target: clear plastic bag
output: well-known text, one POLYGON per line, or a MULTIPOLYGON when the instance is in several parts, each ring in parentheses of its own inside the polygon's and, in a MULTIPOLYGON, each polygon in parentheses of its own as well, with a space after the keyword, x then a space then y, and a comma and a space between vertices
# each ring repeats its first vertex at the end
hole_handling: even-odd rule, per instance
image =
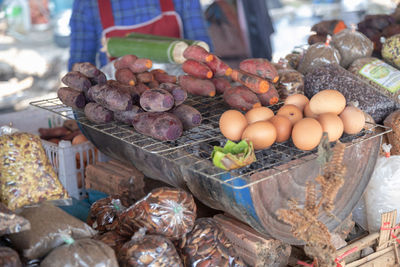
POLYGON ((115 251, 116 255, 117 255, 119 251, 124 244, 129 241, 129 238, 121 236, 115 231, 108 231, 110 232, 106 232, 100 235, 97 235, 93 238, 100 241, 101 241, 109 246, 115 251))
POLYGON ((286 59, 281 59, 279 64, 283 67, 277 71, 280 78, 278 82, 276 87, 279 94, 279 96, 281 100, 285 100, 289 95, 298 94, 298 93, 303 94, 304 92, 304 75, 294 69, 289 68, 287 65, 288 64, 286 59))
POLYGON ((150 234, 157 234, 165 236, 172 240, 177 240, 183 237, 184 235, 192 230, 196 216, 196 207, 193 196, 182 189, 165 187, 161 187, 154 190, 147 195, 147 196, 130 207, 120 216, 120 226, 118 231, 120 235, 127 236, 132 236, 138 228, 145 227, 150 234))
POLYGON ((28 205, 35 204, 47 200, 55 200, 67 198, 68 196, 66 191, 59 180, 48 159, 39 137, 29 133, 16 132, 11 134, 5 134, 0 137, 0 200, 4 203, 12 210, 28 205))
MULTIPOLYGON (((381 213, 388 212, 394 210, 400 210, 400 193, 399 195, 400 187, 400 156, 391 156, 387 157, 379 157, 376 163, 374 171, 365 193, 365 200, 367 216, 368 228, 369 232, 376 232, 380 230, 381 220, 381 213)), ((387 154, 390 149, 391 145, 383 144, 382 147, 387 154)), ((400 221, 400 214, 398 211, 396 222, 400 221)))
POLYGON ((24 218, 15 214, 7 208, 4 204, 0 203, 0 236, 8 234, 17 233, 23 231, 29 230, 30 228, 30 222, 24 218))
POLYGON ((113 195, 115 196, 110 196, 106 198, 101 199, 93 203, 90 209, 90 211, 87 219, 87 223, 93 228, 98 231, 103 232, 107 231, 111 231, 117 228, 118 224, 118 218, 125 208, 122 205, 119 196, 113 195))

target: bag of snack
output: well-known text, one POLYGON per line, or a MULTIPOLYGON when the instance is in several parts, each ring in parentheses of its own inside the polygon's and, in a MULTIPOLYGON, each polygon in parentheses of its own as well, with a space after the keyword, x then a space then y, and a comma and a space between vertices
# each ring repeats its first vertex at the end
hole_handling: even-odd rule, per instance
POLYGON ((0 246, 0 266, 5 267, 21 267, 22 265, 18 253, 14 250, 8 247, 4 246, 0 246))
POLYGON ((111 231, 98 235, 94 236, 94 239, 101 241, 112 248, 115 252, 117 255, 119 251, 124 244, 129 241, 129 238, 120 235, 115 231, 111 231))
POLYGON ((119 196, 113 195, 115 196, 110 196, 106 198, 100 199, 93 203, 90 209, 89 216, 88 214, 87 222, 91 227, 100 232, 113 231, 118 225, 118 218, 121 212, 126 208, 122 206, 119 196))
POLYGON ((30 225, 29 221, 22 217, 15 214, 10 210, 2 203, 0 203, 0 236, 8 234, 17 233, 23 231, 29 230, 30 229, 30 225))

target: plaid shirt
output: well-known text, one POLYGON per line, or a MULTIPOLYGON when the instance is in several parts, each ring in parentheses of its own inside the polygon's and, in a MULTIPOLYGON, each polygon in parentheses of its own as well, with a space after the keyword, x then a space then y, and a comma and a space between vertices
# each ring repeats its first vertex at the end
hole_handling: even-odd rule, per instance
MULTIPOLYGON (((102 48, 101 41, 102 25, 100 19, 97 0, 74 0, 73 10, 70 22, 71 31, 70 54, 70 58, 68 64, 69 71, 75 62, 90 62, 94 64, 99 61, 101 67, 108 62, 105 53, 98 51, 102 48), (95 59, 99 54, 99 59, 95 59)), ((159 4, 159 0, 111 0, 115 25, 135 25, 149 20, 161 14, 159 4)), ((206 23, 203 17, 201 7, 198 0, 174 0, 175 11, 180 15, 183 25, 184 38, 189 39, 201 40, 207 42, 211 47, 211 42, 207 32, 206 23)))

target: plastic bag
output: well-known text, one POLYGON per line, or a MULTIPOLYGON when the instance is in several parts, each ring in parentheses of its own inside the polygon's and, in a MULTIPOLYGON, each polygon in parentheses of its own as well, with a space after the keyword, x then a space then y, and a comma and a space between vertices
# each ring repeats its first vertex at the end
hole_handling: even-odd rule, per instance
POLYGON ((115 230, 118 225, 118 218, 121 212, 126 208, 122 206, 119 196, 116 195, 98 200, 92 204, 87 220, 88 225, 89 225, 96 230, 102 232, 115 230))
POLYGON ((105 267, 118 267, 118 263, 114 251, 108 246, 102 242, 97 240, 85 238, 85 239, 74 240, 70 238, 65 240, 67 243, 51 251, 40 264, 41 267, 78 267, 80 266, 84 267, 88 266, 105 267))
POLYGON ((355 30, 355 26, 351 29, 345 29, 338 33, 332 36, 332 45, 340 52, 341 58, 340 65, 346 68, 355 60, 359 58, 366 57, 371 57, 373 50, 373 45, 372 41, 367 38, 364 34, 355 30))
POLYGON ((151 192, 144 198, 133 205, 123 212, 120 217, 120 226, 118 230, 118 233, 123 236, 132 236, 138 228, 145 227, 150 234, 159 234, 167 237, 172 240, 177 240, 183 237, 184 235, 192 230, 196 216, 196 206, 192 195, 181 189, 175 188, 162 187, 156 189, 151 192))
POLYGON ((60 182, 47 157, 39 137, 33 134, 16 132, 18 133, 0 135, 0 201, 6 204, 9 209, 14 210, 23 206, 28 205, 35 204, 45 200, 55 200, 69 197, 64 188, 60 182))
MULTIPOLYGON (((387 157, 379 157, 376 163, 374 171, 365 193, 365 200, 367 215, 368 229, 370 233, 379 231, 381 223, 381 215, 382 213, 400 209, 400 165, 400 156, 391 156, 387 157)), ((383 144, 382 147, 387 154, 390 149, 391 145, 383 144)), ((396 221, 400 221, 400 213, 398 213, 396 221)))
POLYGON ((0 266, 5 267, 21 267, 22 265, 18 253, 14 250, 8 247, 2 246, 0 246, 0 266))
POLYGON ((233 248, 232 243, 228 240, 223 231, 215 220, 211 218, 201 218, 196 220, 194 228, 180 243, 178 249, 182 257, 185 266, 195 267, 206 266, 223 266, 236 267, 247 266, 236 254, 233 248))
POLYGON ((367 221, 367 217, 365 201, 365 197, 363 196, 362 196, 356 205, 352 212, 352 218, 354 222, 355 222, 364 229, 367 230, 368 228, 367 221))
POLYGON ((160 266, 179 267, 183 267, 182 262, 172 242, 165 237, 158 235, 145 235, 145 229, 141 228, 132 238, 133 239, 123 245, 118 254, 118 259, 120 267, 143 266, 160 266))
POLYGON ((20 215, 30 221, 31 225, 31 230, 11 235, 10 238, 12 242, 18 250, 22 252, 25 257, 29 259, 37 259, 47 254, 48 252, 64 243, 63 236, 66 234, 75 239, 86 238, 91 237, 96 234, 96 231, 86 224, 65 212, 59 208, 47 203, 45 203, 37 207, 32 207, 23 209, 20 215))
POLYGON ((279 94, 279 96, 282 101, 286 99, 290 95, 296 94, 301 93, 299 94, 304 94, 304 75, 294 69, 288 68, 288 61, 285 59, 281 59, 279 63, 282 67, 281 69, 278 69, 278 74, 280 78, 277 84, 276 88, 279 94))
POLYGON ((93 238, 100 241, 101 241, 112 248, 115 251, 116 255, 117 255, 119 251, 124 244, 129 241, 129 238, 121 236, 115 231, 110 231, 99 235, 97 235, 93 238))
POLYGON ((8 234, 17 233, 23 231, 29 230, 30 228, 30 222, 24 218, 15 214, 7 208, 4 204, 0 203, 0 236, 8 234))

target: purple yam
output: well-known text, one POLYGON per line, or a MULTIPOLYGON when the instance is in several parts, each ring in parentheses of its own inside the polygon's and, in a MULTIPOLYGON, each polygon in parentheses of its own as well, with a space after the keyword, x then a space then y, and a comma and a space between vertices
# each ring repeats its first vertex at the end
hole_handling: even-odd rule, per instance
POLYGON ((88 103, 85 107, 84 112, 86 117, 92 122, 100 124, 103 123, 107 123, 113 120, 113 112, 107 109, 101 105, 97 103, 88 103))
POLYGON ((158 87, 161 89, 163 89, 171 93, 174 98, 175 102, 175 106, 178 106, 182 104, 187 98, 187 94, 186 90, 182 89, 179 85, 172 83, 163 83, 158 87))
POLYGON ((144 112, 141 108, 135 105, 134 105, 131 110, 127 111, 118 111, 114 112, 114 119, 117 121, 127 124, 131 125, 134 118, 137 114, 144 112))
POLYGON ((175 100, 174 99, 172 95, 167 91, 163 89, 149 89, 151 90, 147 90, 141 94, 140 101, 140 105, 145 111, 152 112, 161 112, 170 110, 174 105, 175 100))
POLYGON ((173 109, 172 113, 178 117, 181 121, 183 125, 184 130, 187 130, 197 126, 201 124, 202 118, 201 113, 196 109, 188 105, 184 104, 181 105, 173 109))
POLYGON ((86 92, 92 85, 88 77, 81 73, 76 71, 70 71, 62 78, 62 82, 69 87, 81 92, 86 92))
POLYGON ((57 94, 62 103, 75 109, 80 109, 85 107, 86 103, 86 99, 84 94, 69 87, 62 87, 58 90, 57 94))

